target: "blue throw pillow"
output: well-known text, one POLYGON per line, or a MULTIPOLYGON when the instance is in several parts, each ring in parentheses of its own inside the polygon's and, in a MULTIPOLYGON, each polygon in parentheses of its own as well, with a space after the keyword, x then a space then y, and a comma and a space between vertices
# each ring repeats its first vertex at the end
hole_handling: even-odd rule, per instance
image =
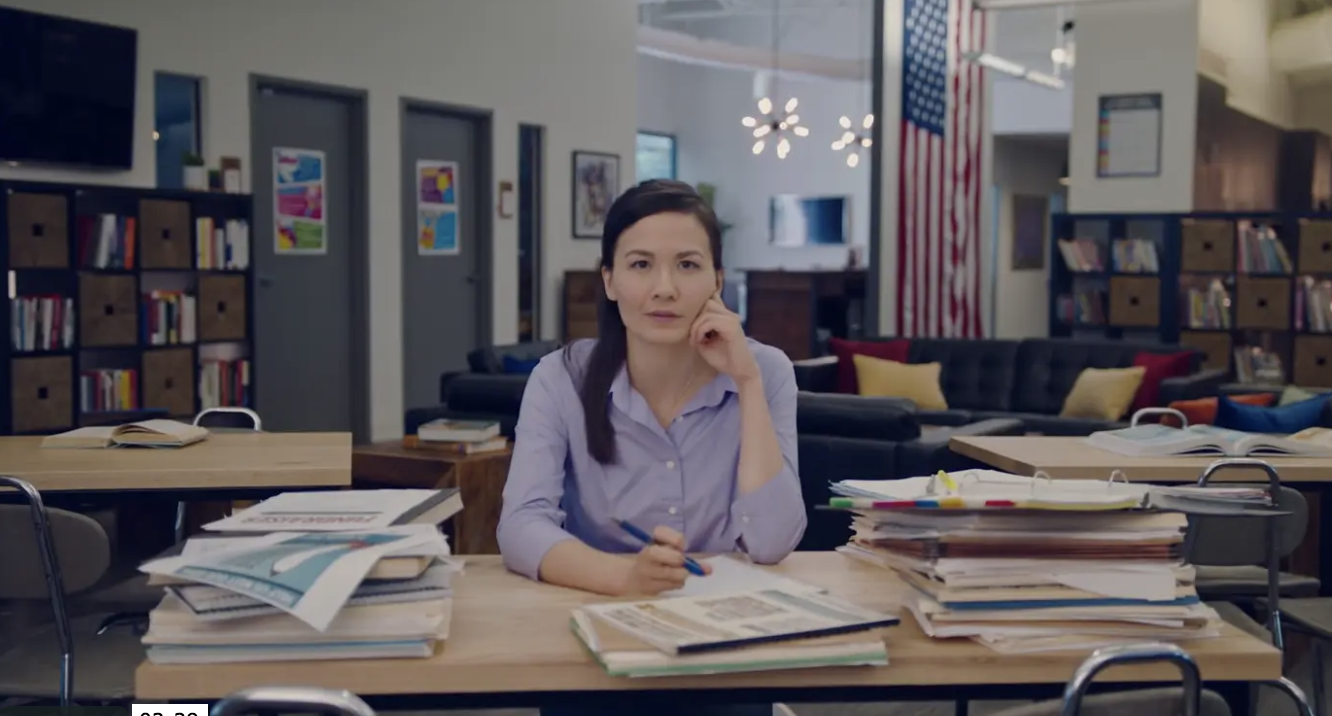
POLYGON ((1224 396, 1219 396, 1215 424, 1219 427, 1257 433, 1291 434, 1307 428, 1317 426, 1325 405, 1332 393, 1326 393, 1301 401, 1278 407, 1265 407, 1241 404, 1233 401, 1224 396))
POLYGON ((530 374, 539 362, 541 358, 527 359, 519 359, 505 354, 502 358, 502 369, 505 374, 530 374))

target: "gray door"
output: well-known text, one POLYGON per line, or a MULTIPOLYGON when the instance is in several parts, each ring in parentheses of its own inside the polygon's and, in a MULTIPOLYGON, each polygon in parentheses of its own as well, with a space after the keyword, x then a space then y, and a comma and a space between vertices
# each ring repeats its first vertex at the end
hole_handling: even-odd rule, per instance
POLYGON ((366 439, 365 377, 360 358, 365 350, 364 315, 358 293, 365 281, 364 165, 363 99, 255 79, 252 94, 252 176, 255 225, 252 229, 252 250, 255 274, 256 404, 266 429, 285 431, 352 431, 358 440, 366 439), (275 245, 274 152, 279 148, 323 151, 323 193, 324 253, 297 254, 282 251, 275 245))
POLYGON ((482 344, 490 329, 488 273, 490 241, 489 118, 484 115, 405 102, 402 109, 403 315, 404 405, 409 408, 436 405, 439 401, 438 385, 441 373, 467 369, 467 353, 482 344), (457 226, 456 253, 444 253, 453 242, 445 241, 423 249, 419 235, 422 209, 432 216, 450 212, 440 204, 449 200, 446 194, 422 196, 418 161, 457 163, 452 182, 457 226))

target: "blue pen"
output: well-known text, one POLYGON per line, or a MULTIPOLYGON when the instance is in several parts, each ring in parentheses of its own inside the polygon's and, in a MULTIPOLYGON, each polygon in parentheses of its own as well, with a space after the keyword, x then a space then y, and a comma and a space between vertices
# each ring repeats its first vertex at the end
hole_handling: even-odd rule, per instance
MULTIPOLYGON (((646 544, 656 544, 656 541, 647 533, 633 524, 623 520, 618 520, 619 525, 632 536, 646 544)), ((705 572, 700 564, 692 558, 686 556, 684 566, 687 571, 696 576, 705 576, 705 572)))

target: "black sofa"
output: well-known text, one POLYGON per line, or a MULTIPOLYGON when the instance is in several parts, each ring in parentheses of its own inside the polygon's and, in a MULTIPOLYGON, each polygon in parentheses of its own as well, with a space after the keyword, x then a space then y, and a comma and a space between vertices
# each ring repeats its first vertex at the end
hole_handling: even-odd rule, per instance
MULTIPOLYGON (((949 450, 949 440, 956 435, 1022 435, 1023 425, 1019 419, 992 419, 958 427, 923 426, 914 404, 906 400, 801 392, 797 408, 798 453, 803 491, 810 523, 799 549, 829 549, 845 543, 849 535, 849 513, 814 509, 830 500, 829 482, 846 479, 886 479, 931 474, 941 469, 958 470, 982 465, 949 450)), ((512 438, 527 376, 466 373, 454 376, 448 384, 446 405, 408 410, 404 419, 407 434, 414 433, 420 424, 438 418, 498 420, 503 434, 512 438)))
MULTIPOLYGON (((478 348, 467 354, 468 367, 471 374, 506 375, 505 367, 506 358, 522 363, 534 361, 560 348, 561 344, 556 341, 538 341, 478 348)), ((439 399, 441 403, 448 403, 448 385, 456 376, 466 374, 460 371, 441 373, 439 387, 439 399)))
MULTIPOLYGON (((941 363, 941 388, 948 405, 948 411, 920 411, 922 422, 945 425, 964 425, 992 418, 1015 418, 1023 421, 1027 431, 1051 435, 1080 436, 1099 430, 1121 427, 1126 423, 1059 416, 1063 403, 1081 371, 1086 368, 1119 368, 1132 366, 1137 352, 1166 353, 1193 352, 1190 376, 1163 379, 1158 403, 1163 406, 1172 401, 1214 396, 1226 378, 1225 370, 1202 370, 1204 354, 1182 346, 1071 339, 981 340, 919 338, 910 340, 907 363, 941 363)), ((801 390, 823 393, 836 391, 838 366, 834 356, 796 362, 796 377, 801 390)), ((870 341, 896 340, 888 338, 877 338, 870 341)))

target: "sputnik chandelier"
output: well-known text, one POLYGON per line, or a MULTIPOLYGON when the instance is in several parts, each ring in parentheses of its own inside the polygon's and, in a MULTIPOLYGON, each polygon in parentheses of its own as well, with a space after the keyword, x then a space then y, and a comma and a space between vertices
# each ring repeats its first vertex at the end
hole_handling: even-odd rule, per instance
POLYGON ((756 140, 752 148, 754 154, 761 154, 769 143, 773 145, 779 159, 785 159, 789 153, 791 146, 789 135, 805 137, 809 134, 808 128, 799 125, 800 117, 795 112, 798 105, 798 99, 793 97, 788 100, 781 112, 775 112, 775 105, 769 97, 763 97, 756 103, 761 117, 745 116, 741 122, 746 128, 752 128, 752 135, 756 140))
POLYGON ((871 130, 874 122, 874 114, 866 114, 860 124, 860 129, 853 129, 853 121, 845 115, 840 118, 839 123, 843 131, 842 135, 831 144, 832 151, 840 152, 847 151, 846 160, 847 167, 857 167, 860 160, 860 153, 862 148, 868 148, 872 146, 871 130))

